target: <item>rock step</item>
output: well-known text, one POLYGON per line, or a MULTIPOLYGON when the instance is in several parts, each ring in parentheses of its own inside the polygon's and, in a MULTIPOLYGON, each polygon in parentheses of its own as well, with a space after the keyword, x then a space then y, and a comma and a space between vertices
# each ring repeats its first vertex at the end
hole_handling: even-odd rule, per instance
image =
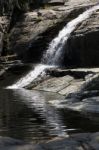
POLYGON ((58 69, 47 69, 46 72, 47 75, 51 77, 47 78, 44 78, 42 82, 38 82, 38 84, 34 85, 32 89, 41 90, 43 91, 56 92, 62 95, 69 96, 67 95, 71 94, 75 93, 74 94, 78 93, 82 90, 88 87, 94 79, 94 81, 98 78, 99 74, 98 76, 99 69, 85 69, 85 71, 82 69, 78 69, 77 71, 73 69, 65 70, 60 69, 56 68, 58 69))
POLYGON ((5 138, 1 137, 0 140, 0 150, 99 150, 99 132, 95 132, 97 133, 82 133, 70 135, 69 137, 62 137, 53 139, 50 141, 44 142, 46 143, 36 144, 28 144, 21 141, 18 141, 11 138, 5 138))

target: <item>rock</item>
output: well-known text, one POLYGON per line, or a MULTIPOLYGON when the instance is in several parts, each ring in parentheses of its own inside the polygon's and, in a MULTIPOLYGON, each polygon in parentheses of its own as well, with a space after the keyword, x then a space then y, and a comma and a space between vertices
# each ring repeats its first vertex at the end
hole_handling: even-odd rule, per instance
POLYGON ((74 79, 72 77, 68 76, 63 76, 65 77, 54 78, 46 80, 34 88, 32 89, 47 91, 54 92, 58 92, 68 86, 69 86, 70 82, 74 79))
POLYGON ((91 150, 91 149, 98 150, 99 148, 99 132, 95 132, 97 133, 85 133, 73 134, 68 137, 61 137, 55 138, 51 140, 44 143, 34 144, 36 145, 34 145, 30 143, 26 143, 22 141, 14 139, 7 137, 0 137, 0 149, 3 150, 48 150, 46 149, 53 150, 66 150, 64 149, 69 150, 86 150, 84 149, 91 150))
POLYGON ((67 96, 72 93, 80 92, 79 91, 79 90, 84 83, 84 81, 79 81, 81 82, 77 81, 79 82, 75 81, 77 82, 72 83, 67 87, 66 87, 59 91, 59 95, 60 94, 67 96))
MULTIPOLYGON (((66 96, 65 100, 59 100, 61 101, 54 100, 49 102, 49 103, 58 108, 64 108, 68 110, 76 111, 82 114, 92 120, 98 120, 96 116, 93 114, 99 114, 99 73, 94 72, 94 70, 93 69, 93 73, 91 72, 93 75, 88 78, 88 76, 86 79, 86 74, 84 79, 74 79, 66 84, 66 76, 64 76, 64 84, 65 85, 67 86, 64 86, 63 85, 62 90, 60 87, 59 91, 51 90, 57 92, 59 92, 58 93, 66 96)), ((53 82, 50 82, 53 88, 54 86, 54 89, 56 85, 58 86, 55 82, 55 76, 53 82), (52 85, 55 83, 55 86, 52 85)), ((63 78, 63 77, 58 77, 59 79, 63 78)), ((96 70, 98 71, 97 68, 96 70)), ((46 88, 47 90, 47 85, 46 88)))
POLYGON ((57 15, 55 11, 53 10, 45 10, 47 9, 38 11, 38 13, 39 17, 43 17, 43 19, 57 19, 57 15))
POLYGON ((39 145, 34 145, 30 143, 27 143, 23 141, 15 139, 8 137, 0 137, 0 150, 43 150, 41 146, 38 144, 39 145))
POLYGON ((99 41, 99 21, 98 23, 99 17, 99 12, 97 11, 89 18, 81 23, 77 28, 72 34, 70 38, 68 40, 66 47, 68 49, 68 53, 69 53, 67 57, 65 56, 64 60, 64 64, 69 64, 79 66, 79 64, 84 67, 85 66, 98 66, 99 64, 98 55, 99 57, 98 49, 99 49, 98 45, 99 41), (68 61, 67 63, 66 59, 66 57, 68 61))
MULTIPOLYGON (((31 85, 26 88, 32 89, 41 90, 45 91, 56 92, 62 95, 64 95, 67 97, 65 98, 70 98, 77 94, 77 97, 79 93, 85 89, 88 89, 93 82, 96 83, 98 76, 98 72, 95 71, 99 69, 92 69, 94 70, 88 69, 83 70, 78 69, 78 71, 73 69, 63 69, 55 68, 50 68, 45 71, 46 73, 44 77, 42 78, 39 77, 39 80, 35 81, 35 79, 31 84, 31 85)), ((81 95, 78 96, 81 97, 81 95)), ((75 98, 77 98, 76 95, 75 98)))
POLYGON ((48 4, 53 5, 64 5, 64 4, 66 0, 50 0, 48 3, 48 4))
MULTIPOLYGON (((59 30, 61 30, 67 22, 77 17, 77 15, 81 13, 87 8, 96 4, 99 1, 95 0, 94 3, 92 0, 82 1, 72 0, 66 1, 68 0, 50 0, 52 1, 47 0, 41 2, 38 0, 36 3, 41 7, 41 3, 48 4, 49 4, 48 7, 40 8, 38 6, 38 9, 24 13, 21 13, 21 15, 17 17, 17 19, 15 23, 9 28, 9 24, 11 18, 6 18, 5 16, 1 17, 4 20, 1 19, 0 22, 2 22, 0 26, 3 31, 4 32, 0 32, 0 48, 2 52, 2 50, 3 42, 5 37, 4 36, 5 28, 9 29, 9 32, 7 36, 7 41, 9 37, 9 39, 8 46, 9 44, 8 51, 11 53, 17 53, 20 59, 23 59, 24 61, 33 62, 40 62, 43 53, 47 48, 52 39, 58 34, 59 30), (5 22, 6 19, 6 24, 5 22)), ((98 38, 98 23, 95 21, 98 20, 98 12, 97 12, 88 19, 81 24, 79 26, 72 35, 70 39, 68 40, 67 44, 66 49, 68 48, 69 52, 69 56, 65 52, 65 55, 63 63, 65 65, 76 65, 80 64, 80 66, 84 66, 84 64, 89 65, 98 65, 98 45, 97 47, 98 38), (94 46, 96 50, 94 54, 91 52, 89 57, 89 50, 93 51, 94 46), (97 40, 92 41, 93 37, 97 40), (78 43, 80 44, 75 44, 78 43)), ((13 17, 11 22, 10 26, 11 25, 13 21, 13 17)), ((4 46, 6 46, 5 43, 4 46)))
POLYGON ((43 51, 45 50, 49 43, 55 35, 59 30, 63 23, 60 19, 56 17, 56 20, 55 17, 56 15, 54 11, 50 10, 40 10, 36 13, 37 12, 30 12, 22 15, 19 20, 11 31, 10 34, 9 43, 9 47, 10 51, 11 51, 18 54, 20 58, 26 61, 27 60, 30 62, 35 62, 40 61, 43 51), (57 26, 57 24, 60 24, 60 26, 57 26), (46 13, 47 11, 47 15, 46 13))
POLYGON ((5 78, 4 77, 6 71, 7 70, 4 69, 0 70, 0 80, 5 78))
MULTIPOLYGON (((50 6, 29 12, 23 14, 19 16, 17 21, 15 25, 10 32, 9 37, 9 51, 13 52, 18 54, 19 58, 29 62, 40 62, 41 60, 42 55, 47 48, 52 39, 58 34, 59 30, 61 30, 68 21, 73 19, 74 18, 75 18, 87 8, 87 7, 92 6, 96 3, 95 2, 87 1, 86 1, 85 5, 80 5, 82 4, 80 0, 80 2, 78 2, 78 6, 75 2, 68 1, 66 6, 63 4, 60 6, 50 6), (72 2, 72 6, 71 4, 72 2)), ((69 52, 71 57, 67 57, 66 53, 64 59, 64 65, 69 65, 67 64, 73 65, 80 64, 80 53, 81 54, 83 50, 84 52, 83 48, 80 52, 75 47, 75 51, 71 51, 73 43, 75 43, 74 44, 73 48, 76 44, 77 46, 76 41, 78 42, 75 37, 79 37, 80 40, 82 37, 80 39, 80 34, 75 32, 72 36, 68 41, 67 46, 69 50, 70 48, 70 52, 69 52), (75 39, 75 41, 75 42, 73 42, 72 38, 73 39, 75 39), (77 53, 77 57, 76 55, 77 53)), ((97 31, 96 34, 92 33, 92 31, 94 32, 92 28, 91 34, 93 35, 94 34, 95 39, 98 35, 97 31)), ((91 26, 91 22, 93 22, 94 19, 92 15, 92 19, 91 21, 88 25, 88 27, 91 26)), ((55 1, 50 1, 47 3, 56 3, 55 1)), ((64 2, 62 1, 57 1, 58 4, 59 2, 63 3, 64 2)), ((97 25, 93 24, 93 28, 97 25)), ((86 28, 84 25, 83 32, 85 29, 86 28)), ((90 33, 88 31, 88 39, 90 33)), ((82 45, 80 41, 79 43, 80 45, 81 46, 82 45)), ((96 13, 96 18, 98 17, 96 13)), ((85 32, 84 31, 84 34, 82 33, 84 36, 85 32)), ((84 64, 82 63, 81 63, 82 66, 84 64)))
POLYGON ((98 150, 99 148, 99 132, 95 133, 85 133, 73 134, 68 137, 69 138, 60 138, 62 137, 54 139, 53 140, 46 143, 43 143, 39 145, 43 148, 42 149, 48 150, 46 149, 52 150, 56 150, 54 149, 61 150, 73 150, 71 149, 76 150, 87 150, 85 149, 89 150, 94 149, 94 150, 98 150))
POLYGON ((0 17, 0 56, 3 49, 3 40, 5 29, 6 22, 6 18, 2 17, 0 17))
POLYGON ((1 54, 3 47, 3 34, 4 33, 0 32, 0 54, 1 54))

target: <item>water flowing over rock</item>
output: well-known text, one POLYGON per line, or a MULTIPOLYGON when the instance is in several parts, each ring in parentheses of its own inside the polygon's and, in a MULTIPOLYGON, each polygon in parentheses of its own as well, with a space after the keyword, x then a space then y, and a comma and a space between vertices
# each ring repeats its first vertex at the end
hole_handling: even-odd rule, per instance
POLYGON ((15 89, 25 87, 28 85, 35 79, 40 75, 42 75, 40 74, 44 75, 44 72, 46 68, 49 68, 49 66, 45 65, 39 65, 37 66, 24 77, 19 80, 18 82, 11 86, 7 87, 9 89, 15 89))
MULTIPOLYGON (((66 130, 64 126, 61 122, 59 117, 53 110, 61 111, 62 108, 66 122, 68 117, 71 119, 69 115, 72 113, 78 114, 84 118, 89 121, 89 127, 90 125, 90 120, 92 124, 99 123, 99 105, 99 68, 78 68, 72 69, 75 65, 76 67, 91 66, 98 66, 99 64, 98 56, 99 56, 98 50, 99 48, 98 44, 99 38, 99 26, 98 22, 99 18, 99 4, 95 5, 97 1, 92 2, 91 0, 79 0, 77 3, 77 0, 59 1, 61 0, 52 0, 50 1, 43 1, 44 5, 41 5, 44 7, 20 15, 17 20, 13 27, 9 29, 9 48, 12 52, 14 50, 23 61, 36 62, 40 62, 41 59, 44 64, 38 64, 34 67, 25 75, 16 82, 7 88, 10 89, 15 89, 14 93, 17 99, 18 95, 22 101, 29 107, 37 112, 38 116, 41 113, 44 118, 46 122, 55 127, 55 131, 59 133, 59 137, 50 141, 44 142, 40 144, 22 143, 19 141, 7 138, 4 139, 0 138, 0 149, 9 150, 13 149, 18 150, 26 149, 27 150, 31 149, 38 150, 48 149, 51 150, 60 150, 64 149, 75 150, 79 149, 84 150, 89 149, 99 150, 99 134, 94 128, 94 133, 83 133, 68 135, 66 130), (49 98, 46 106, 46 103, 42 97, 38 94, 41 90, 46 93, 48 92, 49 98), (51 96, 50 92, 57 94, 63 97, 63 99, 59 98, 53 99, 51 96), (26 92, 24 88, 30 89, 34 90, 34 92, 26 90, 26 92), (68 68, 60 68, 60 66, 65 66, 68 68), (50 112, 48 106, 51 106, 50 112), (35 90, 38 93, 35 95, 35 90), (68 111, 69 113, 64 112, 68 111)), ((8 68, 13 72, 17 72, 19 75, 22 70, 21 66, 14 67, 8 68)), ((78 122, 81 128, 85 123, 81 126, 82 122, 78 122)), ((4 72, 0 71, 0 78, 4 72)), ((2 35, 1 37, 1 49, 2 47, 2 35)), ((74 132, 75 134, 75 129, 71 128, 74 132)), ((73 118, 73 122, 77 119, 73 118)), ((80 128, 77 132, 81 131, 80 128)), ((84 132, 88 130, 86 129, 84 132)))
MULTIPOLYGON (((99 9, 99 5, 95 6, 89 9, 88 10, 81 14, 75 19, 71 21, 60 31, 58 36, 52 40, 52 41, 49 45, 49 47, 42 59, 43 61, 44 59, 45 64, 49 64, 59 66, 57 65, 61 65, 61 57, 63 57, 64 52, 63 50, 64 46, 66 43, 66 42, 70 36, 71 32, 73 32, 77 25, 86 19, 90 17, 93 13, 95 11, 99 9)), ((42 65, 41 67, 38 66, 32 71, 24 77, 22 78, 24 79, 20 79, 16 84, 11 86, 11 88, 13 88, 24 87, 28 85, 43 72, 44 72, 45 68, 47 68, 47 67, 42 65)))
MULTIPOLYGON (((52 41, 49 45, 49 47, 43 58, 46 60, 44 61, 48 63, 46 64, 50 64, 61 65, 61 61, 62 61, 64 56, 64 51, 63 50, 64 46, 66 43, 66 42, 70 36, 70 35, 74 30, 75 29, 77 28, 75 27, 85 20, 91 16, 93 12, 99 9, 99 6, 94 6, 96 7, 91 7, 93 8, 86 11, 82 14, 81 14, 75 19, 70 22, 60 31, 58 36, 54 39, 52 41)), ((67 49, 65 52, 66 53, 68 53, 69 50, 67 49)))
MULTIPOLYGON (((36 10, 20 15, 15 25, 11 30, 9 36, 9 50, 18 54, 22 60, 23 59, 24 61, 35 62, 40 62, 40 60, 44 51, 47 49, 48 45, 57 35, 60 30, 71 20, 75 18, 85 10, 90 7, 96 4, 95 2, 84 1, 82 5, 82 1, 78 1, 79 5, 77 6, 75 2, 75 1, 70 2, 68 1, 68 2, 64 3, 68 5, 56 6, 49 6, 47 9, 47 7, 36 10)), ((70 56, 71 55, 67 56, 67 53, 63 54, 68 58, 64 59, 64 65, 69 64, 68 60, 70 60, 72 61, 70 56)), ((74 50, 75 56, 76 54, 76 50, 74 50)), ((84 46, 82 50, 83 52, 84 48, 84 46)), ((92 50, 92 54, 93 52, 95 50, 92 50)), ((78 52, 78 56, 79 58, 79 54, 78 52)))

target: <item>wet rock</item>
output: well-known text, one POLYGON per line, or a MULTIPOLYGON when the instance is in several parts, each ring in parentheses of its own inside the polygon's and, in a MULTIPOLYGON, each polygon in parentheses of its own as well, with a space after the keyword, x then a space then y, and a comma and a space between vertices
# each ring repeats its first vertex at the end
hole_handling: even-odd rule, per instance
POLYGON ((9 44, 10 51, 15 52, 19 55, 20 58, 26 61, 27 60, 30 62, 35 62, 40 61, 43 51, 45 50, 49 43, 58 31, 62 24, 60 17, 58 20, 55 13, 53 10, 40 10, 37 12, 30 12, 22 15, 19 20, 16 24, 15 26, 10 33, 9 44), (57 26, 59 22, 60 26, 57 26))
MULTIPOLYGON (((60 6, 49 6, 41 9, 36 10, 20 15, 15 25, 11 30, 9 36, 9 49, 11 52, 15 52, 18 54, 19 58, 23 59, 25 61, 33 62, 37 62, 41 61, 41 56, 42 58, 43 53, 48 47, 49 44, 54 37, 57 36, 58 32, 63 28, 66 23, 74 18, 75 18, 87 8, 90 6, 92 6, 97 2, 87 1, 86 1, 85 5, 80 5, 82 4, 81 1, 79 1, 77 6, 73 0, 73 2, 69 1, 61 1, 62 5, 60 6), (63 2, 66 2, 66 6, 64 6, 63 2), (71 4, 72 2, 72 6, 71 4)), ((70 58, 65 54, 66 57, 64 59, 64 65, 69 64, 71 65, 71 62, 73 62, 75 66, 75 62, 80 64, 79 61, 80 58, 80 54, 78 53, 78 49, 75 49, 75 51, 70 52, 70 57, 71 55, 72 59, 70 58), (79 58, 79 59, 75 60, 78 56, 79 58), (76 55, 76 50, 77 52, 77 56, 76 55), (74 56, 74 60, 73 58, 74 56)), ((94 18, 98 18, 96 13, 96 17, 92 18, 92 20, 88 26, 89 27, 91 26, 94 18)), ((81 34, 77 33, 73 36, 76 38, 76 37, 80 37, 80 35, 81 34)), ((85 31, 84 31, 86 27, 84 25, 84 28, 82 29, 84 33, 83 36, 85 33, 85 31)), ((67 46, 65 47, 71 50, 71 46, 67 46)), ((50 1, 47 3, 54 3, 56 1, 50 1)), ((95 24, 92 25, 94 26, 93 29, 95 27, 95 24)), ((93 30, 91 31, 92 35, 93 35, 92 31, 94 32, 93 30)), ((73 40, 69 42, 67 43, 71 43, 73 40)), ((60 4, 60 1, 57 1, 57 3, 59 2, 60 4)), ((80 53, 82 53, 83 49, 82 50, 80 53)), ((74 44, 70 44, 68 45, 72 45, 74 44)), ((96 34, 95 37, 96 39, 96 34)))
POLYGON ((81 92, 86 89, 87 90, 90 86, 93 82, 93 84, 97 82, 98 76, 98 69, 85 69, 85 71, 81 69, 81 71, 79 68, 77 72, 75 69, 68 69, 70 70, 55 68, 57 69, 51 68, 50 69, 46 69, 45 74, 43 77, 39 77, 38 80, 35 80, 26 88, 40 90, 45 91, 56 92, 62 95, 65 95, 67 99, 68 98, 72 98, 72 97, 76 99, 79 97, 80 100, 82 96, 83 98, 84 96, 83 94, 83 96, 79 93, 83 93, 81 92))
POLYGON ((95 133, 82 133, 70 135, 70 137, 66 138, 61 138, 53 139, 53 140, 43 144, 40 144, 42 148, 43 149, 48 150, 46 149, 52 150, 56 150, 54 149, 61 150, 73 150, 71 149, 76 150, 87 150, 85 149, 90 150, 98 150, 99 148, 99 132, 95 133))
MULTIPOLYGON (((56 78, 59 79, 63 78, 64 80, 62 87, 61 89, 60 83, 59 86, 56 84, 57 82, 58 80, 56 80, 55 77, 53 78, 54 80, 51 79, 52 81, 50 86, 47 82, 46 82, 49 86, 48 88, 50 87, 50 90, 57 92, 62 95, 66 95, 65 100, 60 100, 60 101, 55 100, 48 102, 52 105, 60 109, 60 108, 64 108, 64 109, 73 111, 78 112, 82 114, 88 118, 92 120, 98 121, 98 119, 95 115, 95 114, 99 114, 99 74, 98 69, 94 69, 93 68, 93 72, 91 72, 91 76, 89 71, 89 75, 87 74, 83 79, 83 75, 82 74, 82 79, 72 78, 72 80, 68 82, 67 80, 68 85, 67 83, 66 85, 66 78, 67 76, 58 77, 56 78), (56 88, 55 89, 51 89, 51 86, 52 85, 52 87, 56 88), (54 90, 56 89, 57 85, 59 90, 54 90), (56 81, 56 83, 55 83, 55 79, 56 81), (95 71, 97 70, 97 72, 95 71), (54 84, 55 84, 54 86, 53 85, 54 84), (60 89, 59 87, 60 86, 60 89)), ((39 85, 37 86, 39 91, 40 88, 44 86, 39 85)), ((42 88, 42 91, 43 90, 47 91, 47 85, 45 89, 42 88)), ((62 69, 61 71, 58 70, 58 74, 59 72, 63 75, 62 73, 62 69)), ((41 84, 43 85, 44 82, 44 84, 45 86, 45 81, 41 84)), ((65 71, 66 70, 63 70, 63 74, 65 71)), ((76 69, 71 69, 72 71, 76 69)), ((53 70, 51 73, 51 75, 53 71, 54 72, 53 70)), ((81 70, 77 69, 79 70, 78 72, 81 70)), ((55 76, 55 74, 53 75, 55 76)), ((56 73, 56 70, 55 71, 56 73)))
POLYGON ((60 137, 50 140, 52 141, 47 141, 46 143, 34 144, 36 145, 26 143, 22 141, 17 140, 10 138, 4 137, 6 138, 2 137, 0 139, 0 149, 3 150, 48 150, 46 149, 53 150, 66 150, 64 149, 69 150, 87 150, 85 149, 90 150, 92 149, 97 150, 99 149, 99 132, 95 132, 97 133, 85 133, 73 134, 68 137, 60 137))
POLYGON ((74 32, 68 40, 66 47, 68 50, 68 57, 67 55, 68 62, 65 61, 66 59, 66 57, 65 57, 64 62, 65 64, 68 63, 72 65, 75 65, 79 66, 79 64, 84 67, 85 66, 98 66, 99 64, 98 55, 99 57, 98 49, 99 49, 98 45, 99 41, 99 22, 98 24, 99 17, 99 13, 98 11, 96 12, 89 18, 81 23, 74 32), (73 64, 72 63, 73 61, 73 64))
POLYGON ((97 74, 92 77, 86 80, 87 81, 79 82, 79 84, 77 86, 76 85, 77 84, 77 80, 75 83, 75 84, 74 88, 73 85, 73 84, 71 81, 72 84, 66 88, 60 91, 59 93, 61 94, 65 94, 66 95, 67 93, 66 99, 63 101, 59 100, 57 104, 57 101, 51 102, 51 104, 58 108, 64 108, 68 110, 72 110, 73 111, 78 112, 91 120, 98 122, 99 106, 99 74, 97 73, 95 73, 97 74), (68 91, 69 88, 69 93, 68 91), (76 87, 75 89, 75 86, 76 86, 76 87))

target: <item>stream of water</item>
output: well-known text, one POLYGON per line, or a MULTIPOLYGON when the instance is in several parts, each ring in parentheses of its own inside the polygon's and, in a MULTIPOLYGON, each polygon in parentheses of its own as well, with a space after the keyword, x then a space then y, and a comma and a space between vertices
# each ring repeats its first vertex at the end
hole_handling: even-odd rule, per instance
POLYGON ((98 5, 96 6, 95 6, 89 9, 81 14, 76 18, 69 22, 59 33, 57 37, 53 39, 51 43, 50 42, 49 47, 45 52, 45 53, 41 59, 41 61, 43 64, 44 65, 40 65, 36 66, 34 70, 30 71, 27 75, 22 78, 17 82, 14 85, 7 87, 11 89, 17 88, 15 89, 20 88, 27 86, 29 84, 35 79, 47 68, 58 66, 60 65, 62 60, 64 56, 63 55, 64 53, 63 48, 66 43, 66 42, 70 36, 71 33, 76 29, 77 25, 78 25, 83 21, 90 17, 95 11, 99 9, 99 5, 98 5), (45 65, 46 64, 48 65, 45 65))
POLYGON ((53 138, 51 137, 63 136, 67 136, 69 132, 70 133, 77 132, 99 131, 99 127, 98 127, 97 123, 91 121, 85 118, 77 113, 72 112, 68 112, 67 110, 62 109, 58 110, 50 105, 48 102, 50 100, 57 100, 64 99, 64 97, 51 93, 35 91, 31 91, 23 89, 23 87, 25 87, 30 84, 34 80, 40 76, 38 75, 44 76, 45 74, 45 70, 48 68, 55 67, 61 64, 61 60, 63 59, 63 48, 71 33, 76 29, 77 25, 91 16, 95 11, 99 9, 99 5, 91 8, 86 11, 78 16, 77 18, 71 21, 61 30, 56 38, 52 40, 53 41, 49 44, 49 48, 45 51, 45 53, 41 59, 43 63, 38 65, 25 76, 24 76, 15 83, 14 84, 7 87, 7 89, 1 89, 0 92, 0 135, 3 136, 7 136, 34 142, 35 143, 46 140, 53 138))

